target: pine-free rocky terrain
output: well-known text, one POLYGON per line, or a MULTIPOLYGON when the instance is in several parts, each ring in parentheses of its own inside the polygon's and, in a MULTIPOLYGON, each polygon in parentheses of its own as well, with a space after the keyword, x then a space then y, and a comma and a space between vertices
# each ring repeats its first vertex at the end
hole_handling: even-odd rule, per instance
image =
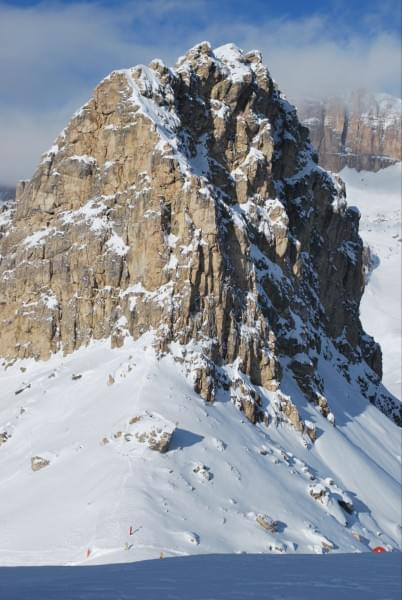
POLYGON ((400 548, 400 401, 382 385, 381 347, 362 329, 359 311, 366 273, 358 210, 347 205, 343 180, 319 167, 305 127, 270 77, 258 51, 245 53, 231 44, 213 50, 206 41, 190 49, 171 70, 160 61, 109 74, 44 156, 31 181, 19 184, 15 206, 8 204, 0 220, 0 342, 2 394, 0 398, 0 565, 32 565, 128 562, 151 558, 216 553, 310 553, 365 552, 379 545, 390 551, 400 548))
POLYGON ((309 128, 310 138, 318 153, 320 166, 337 173, 346 167, 359 171, 376 172, 401 161, 402 99, 383 93, 372 94, 366 90, 357 90, 352 93, 321 99, 306 99, 300 102, 298 109, 300 120, 309 128))

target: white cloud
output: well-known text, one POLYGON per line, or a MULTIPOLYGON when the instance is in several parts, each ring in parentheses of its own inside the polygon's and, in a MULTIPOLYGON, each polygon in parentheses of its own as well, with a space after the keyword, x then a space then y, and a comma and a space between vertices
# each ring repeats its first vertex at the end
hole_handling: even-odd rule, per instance
POLYGON ((346 26, 340 36, 325 18, 315 17, 302 20, 278 19, 258 24, 231 21, 224 13, 211 24, 211 19, 205 18, 209 6, 207 0, 150 0, 116 4, 108 8, 99 4, 69 4, 45 3, 23 9, 0 4, 0 78, 2 85, 0 104, 0 183, 14 183, 16 179, 30 176, 42 153, 65 125, 70 114, 87 99, 96 83, 112 69, 124 67, 159 57, 170 64, 189 47, 203 39, 209 39, 215 46, 232 40, 245 49, 258 48, 263 51, 265 61, 273 76, 292 102, 306 96, 341 93, 360 87, 398 94, 400 89, 400 39, 370 22, 370 35, 357 34, 346 26))
POLYGON ((365 36, 356 34, 345 28, 343 37, 334 36, 326 19, 315 17, 294 22, 286 19, 270 21, 260 26, 240 25, 225 29, 212 27, 209 32, 211 38, 223 37, 228 40, 234 38, 239 45, 247 49, 256 47, 263 52, 264 60, 272 75, 291 100, 296 102, 300 99, 309 96, 318 96, 340 94, 362 87, 376 92, 383 91, 399 95, 401 87, 401 63, 399 37, 379 31, 375 35, 365 36))
POLYGON ((40 156, 51 144, 66 123, 74 111, 68 108, 63 108, 59 110, 41 112, 25 110, 18 110, 11 108, 6 109, 2 108, 0 112, 0 184, 13 185, 20 179, 29 178, 33 173, 34 169, 39 162, 40 156))
MULTIPOLYGON (((71 114, 86 101, 98 81, 114 69, 125 67, 141 62, 149 62, 156 54, 172 60, 174 55, 165 40, 161 40, 161 45, 147 45, 137 41, 135 34, 128 36, 127 24, 140 14, 140 3, 135 13, 132 8, 128 13, 120 9, 112 10, 89 4, 70 5, 42 4, 28 9, 14 8, 0 4, 0 77, 1 85, 0 108, 0 183, 13 184, 19 179, 30 177, 41 156, 67 122, 71 114)), ((172 51, 175 44, 169 44, 172 51)))

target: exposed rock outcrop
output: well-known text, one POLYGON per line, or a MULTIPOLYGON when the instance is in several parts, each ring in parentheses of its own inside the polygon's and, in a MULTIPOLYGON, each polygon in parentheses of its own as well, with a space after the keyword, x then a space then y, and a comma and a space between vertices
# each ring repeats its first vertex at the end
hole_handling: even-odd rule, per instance
POLYGON ((325 168, 338 173, 343 167, 347 166, 358 170, 377 171, 402 159, 401 148, 402 101, 398 98, 383 94, 373 94, 363 91, 358 91, 345 98, 332 97, 321 101, 315 100, 304 101, 300 105, 298 110, 301 121, 309 128, 311 140, 319 155, 319 163, 325 168))
POLYGON ((1 446, 7 442, 11 437, 11 433, 10 435, 7 431, 4 431, 0 433, 0 446, 1 446))
POLYGON ((277 531, 278 523, 268 516, 263 514, 259 514, 256 518, 256 522, 264 529, 272 533, 274 533, 277 531))
POLYGON ((40 456, 35 456, 31 458, 31 470, 35 472, 40 470, 50 465, 50 460, 40 456))
MULTIPOLYGON (((9 357, 33 357, 43 359, 62 348, 67 354, 94 339, 110 337, 112 346, 121 346, 126 336, 138 337, 150 328, 156 331, 158 352, 167 352, 172 341, 184 347, 196 343, 198 361, 191 361, 196 388, 209 401, 215 400, 217 388, 229 389, 231 383, 224 372, 225 365, 235 364, 250 384, 274 391, 280 386, 282 368, 289 369, 308 398, 319 406, 324 384, 317 368, 320 357, 330 361, 337 354, 336 366, 350 379, 349 364, 361 365, 359 384, 364 394, 391 414, 395 407, 380 390, 381 356, 379 346, 363 332, 359 319, 359 303, 363 288, 362 243, 358 233, 359 213, 346 205, 344 186, 316 164, 306 128, 299 124, 295 109, 282 97, 257 52, 244 53, 231 44, 214 50, 205 42, 189 50, 171 70, 157 59, 149 65, 112 73, 98 85, 88 103, 77 112, 40 164, 31 181, 19 184, 15 213, 0 242, 0 354, 9 357)), ((248 401, 243 392, 242 409, 253 422, 264 419, 258 396, 251 393, 248 401)))
POLYGON ((111 441, 118 446, 124 445, 126 451, 135 450, 138 444, 142 445, 152 450, 162 453, 166 453, 169 449, 176 428, 174 424, 166 420, 160 415, 151 412, 147 412, 131 418, 128 423, 124 423, 120 429, 112 434, 111 438, 105 437, 101 440, 101 445, 107 445, 111 441))

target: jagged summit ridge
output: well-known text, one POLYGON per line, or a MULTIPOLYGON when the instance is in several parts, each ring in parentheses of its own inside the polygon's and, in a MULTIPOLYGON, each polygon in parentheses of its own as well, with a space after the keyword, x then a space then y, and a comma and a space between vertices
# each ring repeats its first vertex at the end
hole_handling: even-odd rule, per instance
POLYGON ((230 385, 250 420, 264 419, 264 409, 252 386, 278 390, 285 372, 291 373, 305 394, 329 415, 320 362, 333 362, 365 395, 391 413, 393 405, 380 388, 381 358, 378 346, 361 329, 358 310, 363 287, 362 244, 358 234, 358 211, 347 207, 343 185, 316 165, 306 129, 299 124, 295 111, 274 85, 258 51, 245 53, 230 43, 215 50, 205 41, 188 51, 172 70, 158 60, 123 71, 115 71, 99 84, 89 102, 77 112, 40 164, 31 181, 19 185, 15 214, 1 241, 0 283, 1 355, 44 358, 60 349, 69 353, 92 340, 110 337, 114 346, 123 344, 126 336, 137 338, 147 330, 154 330, 159 352, 167 352, 173 342, 182 347, 182 358, 192 370, 197 390, 209 401, 230 385), (225 368, 235 365, 235 373, 230 384, 225 368))

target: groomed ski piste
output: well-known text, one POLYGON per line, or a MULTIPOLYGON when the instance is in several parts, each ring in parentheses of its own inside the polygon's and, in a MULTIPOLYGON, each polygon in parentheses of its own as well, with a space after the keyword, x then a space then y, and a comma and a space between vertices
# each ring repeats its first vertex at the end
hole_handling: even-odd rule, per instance
POLYGON ((366 554, 318 556, 310 555, 225 555, 191 556, 178 559, 154 560, 128 564, 84 567, 42 567, 0 568, 0 596, 9 600, 21 600, 27 598, 31 600, 84 600, 95 598, 99 600, 155 600, 161 598, 180 600, 307 600, 399 600, 401 590, 400 553, 366 554))

